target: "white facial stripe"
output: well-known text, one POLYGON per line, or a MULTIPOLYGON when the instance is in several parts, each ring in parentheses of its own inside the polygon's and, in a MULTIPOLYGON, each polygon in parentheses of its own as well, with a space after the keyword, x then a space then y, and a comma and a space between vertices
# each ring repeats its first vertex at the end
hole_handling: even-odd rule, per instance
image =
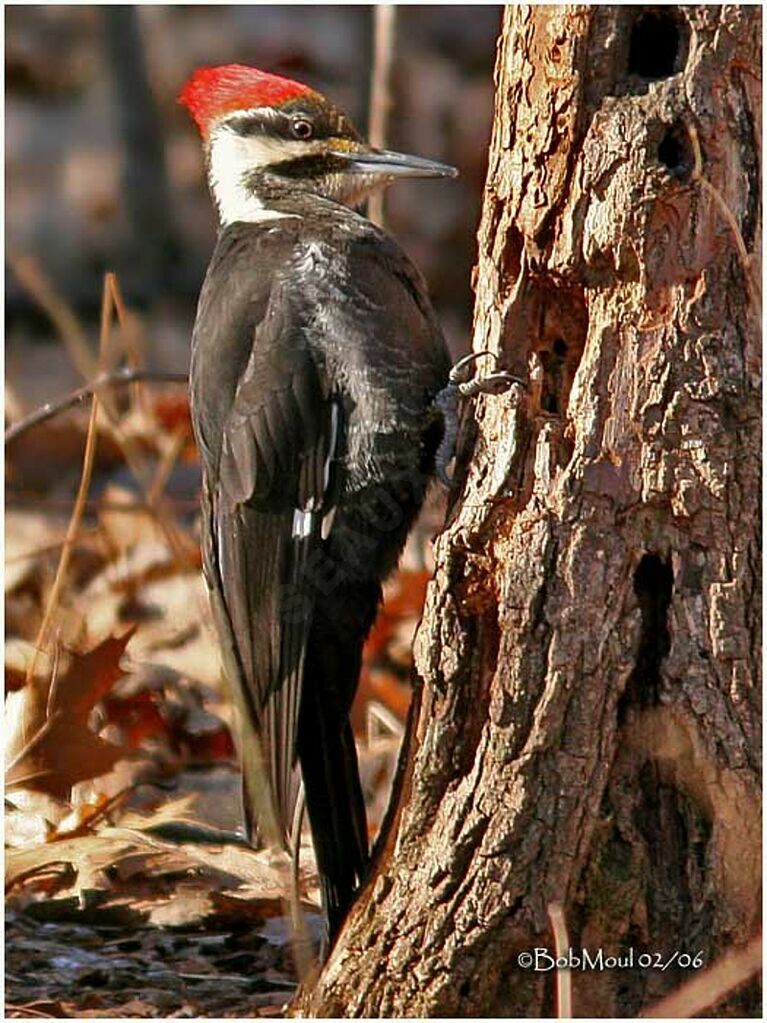
MULTIPOLYGON (((279 141, 264 135, 242 136, 231 130, 223 121, 211 131, 209 138, 209 180, 218 210, 222 226, 238 221, 256 222, 288 216, 265 208, 258 198, 244 187, 243 180, 246 174, 281 159, 291 159, 305 154, 307 150, 306 144, 299 141, 279 141)), ((246 116, 256 111, 241 111, 236 116, 246 116)))

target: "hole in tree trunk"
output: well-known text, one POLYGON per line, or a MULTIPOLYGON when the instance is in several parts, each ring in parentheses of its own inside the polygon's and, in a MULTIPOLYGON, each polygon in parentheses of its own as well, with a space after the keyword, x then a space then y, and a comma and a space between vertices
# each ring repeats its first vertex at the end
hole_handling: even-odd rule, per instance
POLYGON ((682 123, 677 123, 667 129, 658 147, 657 155, 660 162, 668 169, 670 174, 680 179, 686 178, 692 171, 694 164, 694 159, 689 137, 685 127, 682 123))
POLYGON ((686 40, 683 36, 679 15, 671 8, 659 8, 654 10, 644 11, 637 16, 631 31, 628 65, 628 73, 650 81, 663 79, 681 70, 686 40))
POLYGON ((668 612, 672 598, 674 581, 670 558, 664 561, 657 554, 644 554, 634 574, 634 588, 641 614, 641 632, 635 667, 628 681, 625 691, 618 704, 618 723, 623 725, 630 707, 646 708, 657 705, 660 701, 662 661, 667 657, 671 647, 671 637, 668 625, 668 612))
POLYGON ((536 279, 537 299, 529 320, 529 333, 532 337, 528 358, 528 364, 533 384, 530 398, 533 414, 540 412, 563 418, 567 416, 571 391, 585 346, 588 329, 588 310, 582 289, 570 285, 560 277, 542 275, 536 279))
POLYGON ((538 352, 543 370, 543 382, 541 396, 541 409, 547 413, 557 415, 566 408, 571 381, 568 377, 568 367, 566 361, 568 350, 568 345, 560 336, 551 341, 551 347, 542 349, 538 352))

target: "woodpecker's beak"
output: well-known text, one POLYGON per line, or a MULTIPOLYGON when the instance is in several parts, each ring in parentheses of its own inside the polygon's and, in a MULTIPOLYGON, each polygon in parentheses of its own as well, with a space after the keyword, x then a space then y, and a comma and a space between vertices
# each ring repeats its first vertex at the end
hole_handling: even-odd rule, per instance
POLYGON ((333 150, 333 155, 348 160, 348 173, 377 174, 384 176, 420 177, 424 178, 437 177, 456 177, 458 172, 457 168, 448 165, 414 156, 385 150, 371 149, 352 151, 333 150))

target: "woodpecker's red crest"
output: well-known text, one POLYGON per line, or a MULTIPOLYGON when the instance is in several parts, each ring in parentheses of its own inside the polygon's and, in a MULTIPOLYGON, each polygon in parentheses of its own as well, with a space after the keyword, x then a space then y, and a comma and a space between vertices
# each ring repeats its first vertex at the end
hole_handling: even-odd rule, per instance
POLYGON ((223 115, 237 110, 280 105, 300 96, 319 97, 313 90, 299 82, 237 63, 214 67, 203 67, 196 69, 179 94, 178 102, 187 107, 198 126, 202 135, 207 138, 212 124, 223 115))

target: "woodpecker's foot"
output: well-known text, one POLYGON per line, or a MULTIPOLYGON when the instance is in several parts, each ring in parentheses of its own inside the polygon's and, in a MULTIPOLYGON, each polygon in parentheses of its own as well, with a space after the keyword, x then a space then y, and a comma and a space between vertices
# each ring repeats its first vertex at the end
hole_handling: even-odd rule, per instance
POLYGON ((473 376, 473 366, 480 357, 488 356, 494 359, 497 365, 497 355, 488 350, 471 353, 461 358, 451 369, 447 386, 436 396, 435 403, 443 415, 444 425, 444 433, 435 457, 436 473, 441 482, 448 488, 452 487, 453 481, 446 468, 454 456, 459 429, 459 402, 483 394, 499 395, 507 391, 515 384, 523 387, 527 386, 522 379, 504 370, 494 372, 484 377, 473 376))

